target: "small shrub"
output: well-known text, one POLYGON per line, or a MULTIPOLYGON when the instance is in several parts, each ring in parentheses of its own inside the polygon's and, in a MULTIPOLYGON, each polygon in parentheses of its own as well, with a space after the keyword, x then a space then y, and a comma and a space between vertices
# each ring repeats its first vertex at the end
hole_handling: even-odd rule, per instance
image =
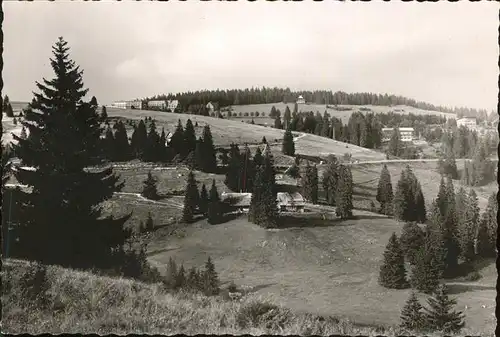
POLYGON ((233 280, 232 282, 231 280, 231 282, 227 289, 228 289, 228 291, 233 293, 237 291, 238 290, 236 285, 233 280))
POLYGON ((262 323, 263 319, 266 315, 269 317, 269 313, 274 310, 275 312, 279 309, 276 305, 264 302, 252 301, 252 302, 245 304, 241 306, 239 311, 236 316, 236 322, 240 328, 245 328, 254 327, 262 323))

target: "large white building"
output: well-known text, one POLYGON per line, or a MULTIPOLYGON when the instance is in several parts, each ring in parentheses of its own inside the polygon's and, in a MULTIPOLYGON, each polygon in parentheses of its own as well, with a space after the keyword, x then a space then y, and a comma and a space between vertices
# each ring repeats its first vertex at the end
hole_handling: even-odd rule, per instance
MULTIPOLYGON (((401 127, 399 128, 398 129, 400 134, 400 138, 402 142, 412 142, 414 138, 414 128, 410 127, 401 127)), ((394 131, 394 128, 382 128, 383 141, 389 141, 394 131)))
POLYGON ((135 101, 122 101, 114 102, 112 105, 112 107, 116 108, 125 109, 137 109, 141 110, 143 107, 142 101, 138 100, 133 100, 135 101))
POLYGON ((304 97, 300 95, 297 99, 296 103, 299 104, 305 104, 306 102, 304 98, 302 98, 304 97))
POLYGON ((167 106, 167 102, 164 100, 152 100, 147 102, 148 107, 151 108, 165 109, 167 106))
POLYGON ((177 100, 167 100, 167 109, 173 112, 177 109, 179 105, 179 101, 177 100))
POLYGON ((465 118, 458 119, 457 122, 457 127, 463 126, 469 129, 476 129, 477 127, 477 122, 475 117, 463 117, 465 118))

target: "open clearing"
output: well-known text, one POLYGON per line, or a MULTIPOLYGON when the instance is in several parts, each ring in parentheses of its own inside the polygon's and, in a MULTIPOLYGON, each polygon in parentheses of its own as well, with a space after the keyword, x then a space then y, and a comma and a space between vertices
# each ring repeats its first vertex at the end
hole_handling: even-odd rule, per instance
MULTIPOLYGON (((243 123, 233 120, 215 118, 203 116, 140 110, 117 109, 109 108, 107 111, 109 117, 120 117, 135 120, 139 120, 145 117, 149 116, 156 119, 158 128, 165 127, 166 130, 173 132, 179 119, 180 119, 184 126, 187 119, 191 119, 193 123, 198 122, 197 136, 201 135, 202 127, 207 124, 210 125, 214 140, 215 145, 220 146, 227 146, 232 143, 236 143, 242 145, 246 143, 251 144, 260 144, 262 139, 265 136, 268 142, 279 142, 283 137, 284 131, 268 127, 243 123)), ((301 154, 316 154, 320 155, 334 154, 338 156, 342 156, 346 153, 351 153, 354 159, 365 160, 381 160, 385 159, 385 155, 379 152, 315 135, 308 134, 296 141, 296 153, 301 154)))
MULTIPOLYGON (((309 312, 340 317, 347 317, 359 323, 383 325, 398 324, 401 309, 409 295, 410 290, 390 290, 380 287, 377 280, 380 263, 385 246, 392 232, 400 233, 403 224, 379 215, 355 211, 359 218, 342 222, 318 223, 316 227, 267 230, 247 222, 245 216, 223 224, 211 226, 204 220, 184 229, 184 236, 155 239, 149 245, 149 258, 162 272, 170 256, 187 267, 201 265, 211 255, 223 283, 232 280, 238 285, 255 287, 258 294, 299 312, 309 312)), ((458 308, 463 310, 467 304, 466 318, 467 328, 476 333, 483 331, 492 331, 494 324, 495 268, 490 266, 481 272, 484 277, 477 283, 483 285, 457 285, 451 286, 458 300, 458 308)))
MULTIPOLYGON (((371 112, 378 113, 387 113, 391 111, 395 113, 403 114, 407 114, 411 113, 417 115, 431 115, 444 116, 448 118, 456 118, 455 114, 446 113, 430 110, 424 110, 404 105, 398 106, 386 106, 364 105, 338 105, 339 108, 349 108, 352 110, 340 111, 330 108, 327 109, 325 104, 302 104, 297 106, 299 111, 306 112, 313 111, 314 113, 319 112, 323 114, 325 110, 332 116, 341 119, 344 124, 348 123, 349 118, 354 111, 365 113, 371 112), (365 109, 371 109, 368 111, 365 109)), ((287 105, 292 112, 294 108, 294 103, 270 103, 268 104, 236 105, 232 106, 233 112, 239 114, 239 112, 245 113, 256 112, 263 113, 268 116, 273 106, 281 111, 281 115, 282 117, 287 105)), ((235 120, 242 118, 251 120, 251 118, 245 117, 231 117, 235 120)), ((257 123, 257 120, 253 120, 257 123)))

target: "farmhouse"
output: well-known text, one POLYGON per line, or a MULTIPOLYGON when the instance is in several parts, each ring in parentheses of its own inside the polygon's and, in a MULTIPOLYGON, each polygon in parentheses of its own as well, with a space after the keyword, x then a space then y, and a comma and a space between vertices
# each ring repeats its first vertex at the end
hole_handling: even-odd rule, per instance
MULTIPOLYGON (((410 127, 401 127, 399 128, 398 128, 400 135, 401 141, 406 142, 412 142, 414 138, 414 128, 410 127)), ((394 128, 382 128, 382 131, 383 141, 389 141, 394 131, 394 128)))
POLYGON ((209 113, 213 113, 219 109, 218 103, 214 102, 209 102, 206 106, 207 110, 208 108, 209 113))
POLYGON ((179 105, 179 101, 177 100, 168 100, 167 103, 167 110, 171 110, 169 111, 173 112, 177 109, 179 105))
MULTIPOLYGON (((305 205, 305 201, 301 194, 296 192, 292 193, 286 192, 277 192, 277 206, 279 211, 284 212, 303 212, 305 205)), ((248 212, 251 203, 252 193, 227 193, 223 192, 221 195, 221 201, 227 204, 227 205, 231 211, 246 213, 248 212)))
POLYGON ((463 126, 467 128, 468 129, 476 129, 477 127, 476 117, 465 117, 457 120, 457 125, 458 127, 463 126))
POLYGON ((122 101, 114 102, 112 105, 113 108, 128 109, 139 109, 139 110, 143 109, 143 102, 140 100, 134 100, 132 101, 122 101))
POLYGON ((296 103, 299 104, 305 104, 306 102, 304 98, 302 98, 304 97, 300 95, 297 99, 296 103))

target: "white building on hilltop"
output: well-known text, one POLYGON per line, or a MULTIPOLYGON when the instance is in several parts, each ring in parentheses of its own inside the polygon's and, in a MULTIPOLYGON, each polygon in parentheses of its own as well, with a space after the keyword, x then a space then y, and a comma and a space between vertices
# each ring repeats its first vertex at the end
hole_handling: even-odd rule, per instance
POLYGON ((138 100, 133 100, 135 101, 121 101, 115 102, 111 105, 113 108, 128 109, 137 109, 142 110, 143 106, 142 101, 138 100))
POLYGON ((457 127, 463 126, 467 128, 468 129, 476 129, 477 127, 477 122, 475 117, 463 117, 465 118, 458 119, 457 122, 457 127))
POLYGON ((152 100, 147 102, 148 107, 151 108, 165 109, 167 106, 167 102, 164 100, 152 100))
POLYGON ((302 98, 304 97, 300 95, 297 99, 296 103, 299 104, 305 104, 306 102, 304 98, 302 98))
MULTIPOLYGON (((402 142, 412 142, 414 138, 414 128, 410 127, 401 127, 399 128, 398 129, 400 134, 400 138, 402 142)), ((394 128, 382 128, 382 131, 383 141, 389 141, 394 131, 394 128)))
POLYGON ((177 100, 168 100, 167 103, 167 109, 173 112, 177 109, 179 105, 179 101, 177 100))

